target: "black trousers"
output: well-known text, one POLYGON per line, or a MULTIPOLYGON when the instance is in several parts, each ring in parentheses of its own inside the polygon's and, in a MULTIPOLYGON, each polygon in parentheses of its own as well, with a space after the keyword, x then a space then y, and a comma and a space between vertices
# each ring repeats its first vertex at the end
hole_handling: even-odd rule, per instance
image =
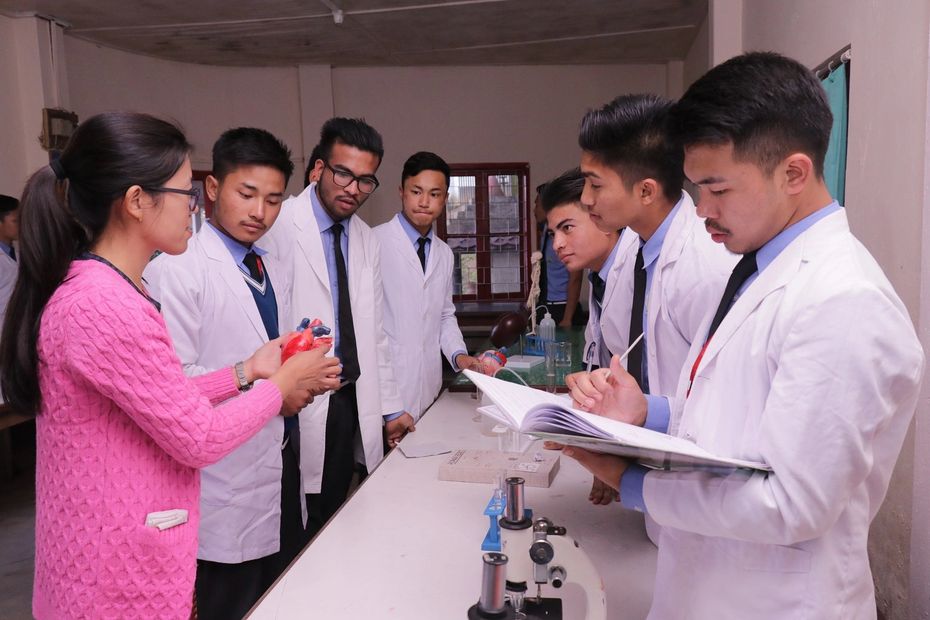
POLYGON ((358 411, 355 383, 350 383, 330 395, 326 426, 324 464, 320 494, 306 494, 308 513, 307 535, 311 538, 316 535, 323 526, 336 512, 346 500, 356 468, 354 452, 355 437, 359 430, 358 411))
POLYGON ((236 620, 244 617, 253 606, 309 541, 308 533, 303 524, 301 510, 301 495, 299 468, 299 432, 295 428, 282 451, 282 475, 280 551, 265 557, 234 564, 198 560, 195 587, 198 618, 202 620, 236 620))

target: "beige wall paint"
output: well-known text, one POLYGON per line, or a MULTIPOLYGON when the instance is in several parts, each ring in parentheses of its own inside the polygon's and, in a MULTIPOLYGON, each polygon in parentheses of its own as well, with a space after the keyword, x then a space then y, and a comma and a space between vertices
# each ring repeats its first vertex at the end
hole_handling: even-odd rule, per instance
POLYGON ((0 16, 0 85, 0 138, 4 144, 0 151, 0 193, 19 196, 29 175, 48 162, 48 156, 39 143, 42 126, 42 108, 67 105, 66 92, 59 92, 60 72, 63 64, 54 60, 51 47, 53 40, 60 45, 61 37, 60 28, 42 19, 29 17, 11 18, 0 16))
POLYGON ((704 73, 710 68, 710 60, 709 19, 705 18, 701 25, 689 51, 684 60, 683 73, 683 86, 685 90, 704 73))
POLYGON ((397 190, 403 161, 417 150, 432 150, 451 162, 530 162, 533 187, 579 163, 577 132, 582 115, 590 108, 597 107, 622 93, 651 92, 666 94, 665 65, 628 65, 624 66, 562 66, 339 68, 333 70, 333 88, 336 113, 364 117, 383 134, 387 151, 379 173, 382 186, 363 208, 365 219, 374 225, 388 220, 399 208, 397 190))
POLYGON ((108 110, 133 110, 175 120, 181 124, 195 148, 191 158, 195 169, 211 169, 211 146, 224 130, 239 126, 258 126, 268 130, 290 146, 296 172, 288 188, 295 193, 301 188, 303 158, 300 103, 297 68, 260 68, 218 67, 173 62, 126 53, 67 37, 68 81, 73 109, 83 118, 108 110))
POLYGON ((626 92, 666 92, 666 65, 601 66, 332 68, 325 66, 302 66, 298 68, 253 68, 219 67, 178 63, 130 54, 67 37, 68 81, 73 107, 82 118, 105 110, 132 109, 174 119, 182 125, 195 146, 194 168, 210 168, 210 145, 223 130, 238 125, 260 125, 286 141, 292 149, 296 171, 288 190, 296 194, 302 187, 305 158, 316 143, 321 123, 333 115, 364 117, 383 134, 387 152, 378 175, 383 184, 359 213, 373 225, 388 220, 397 209, 396 188, 404 159, 419 149, 433 150, 452 162, 499 161, 529 161, 533 184, 551 177, 578 163, 577 126, 584 112, 626 92))
POLYGON ((22 155, 24 149, 24 124, 21 117, 18 68, 13 19, 0 16, 0 84, 6 85, 0 91, 0 138, 4 146, 0 150, 0 193, 19 197, 28 173, 22 155))
MULTIPOLYGON (((852 52, 846 200, 852 229, 879 261, 919 326, 925 350, 930 350, 927 309, 920 306, 921 291, 928 296, 929 267, 923 257, 921 242, 926 228, 926 128, 928 89, 927 51, 930 34, 930 5, 924 0, 903 0, 891 6, 866 0, 788 0, 780 2, 745 2, 743 9, 742 43, 745 49, 779 51, 813 67, 850 43, 852 52)), ((885 503, 871 530, 870 549, 879 605, 889 618, 930 617, 930 574, 927 563, 930 552, 930 508, 924 500, 920 511, 912 498, 925 498, 929 487, 926 452, 930 449, 930 408, 926 392, 918 407, 916 430, 907 438, 885 503), (911 529, 912 509, 914 513, 914 535, 912 544, 911 529), (915 574, 909 575, 909 563, 914 563, 915 574), (914 468, 918 454, 921 466, 914 468)))

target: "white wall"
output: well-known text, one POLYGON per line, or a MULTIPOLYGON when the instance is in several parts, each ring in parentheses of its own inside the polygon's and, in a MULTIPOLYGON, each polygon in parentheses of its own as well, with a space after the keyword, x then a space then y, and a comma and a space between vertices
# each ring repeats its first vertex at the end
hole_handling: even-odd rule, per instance
MULTIPOLYGON (((921 293, 930 300, 930 267, 922 255, 922 235, 929 240, 927 213, 930 190, 925 186, 928 83, 928 41, 930 37, 930 4, 923 0, 902 0, 891 5, 864 0, 784 0, 780 2, 744 2, 742 44, 746 50, 772 50, 791 55, 812 68, 848 44, 852 45, 846 199, 852 229, 879 261, 909 309, 919 329, 925 350, 930 351, 930 309, 920 306, 921 293)), ((871 530, 870 549, 880 607, 889 618, 930 618, 930 521, 928 457, 930 450, 930 401, 925 392, 918 408, 916 427, 905 443, 886 501, 871 530)))
POLYGON ((195 147, 192 160, 195 169, 211 169, 211 146, 223 131, 238 126, 257 126, 268 130, 290 146, 295 164, 295 174, 288 188, 295 192, 302 188, 303 160, 300 101, 297 68, 261 68, 217 67, 173 62, 126 53, 67 37, 68 79, 72 106, 82 119, 104 111, 125 109, 149 113, 178 121, 195 147))
POLYGON ((332 80, 336 114, 365 117, 384 136, 386 152, 379 174, 382 186, 363 208, 366 220, 375 224, 388 220, 398 209, 397 188, 404 159, 418 150, 432 150, 450 162, 530 162, 532 187, 579 163, 580 154, 576 140, 580 119, 589 108, 598 107, 623 92, 666 92, 665 65, 633 65, 625 66, 556 66, 351 68, 334 68, 332 80))
POLYGON ((705 18, 698 31, 690 49, 684 60, 683 73, 683 86, 685 91, 699 77, 710 68, 710 60, 709 19, 705 18))
POLYGON ((63 66, 52 53, 52 42, 61 43, 60 28, 44 20, 35 18, 10 18, 0 15, 0 120, 0 192, 18 197, 29 175, 48 162, 47 153, 40 147, 39 138, 42 128, 42 108, 67 105, 67 91, 59 92, 59 72, 63 66))
POLYGON ((578 164, 577 129, 582 115, 590 108, 600 106, 619 94, 633 92, 667 93, 666 65, 338 68, 305 65, 298 68, 253 68, 219 67, 178 63, 134 55, 67 37, 68 80, 73 108, 82 118, 106 110, 128 108, 178 120, 195 146, 194 169, 210 169, 210 146, 224 129, 245 124, 266 128, 289 144, 297 168, 289 189, 293 194, 301 190, 305 158, 317 141, 320 125, 332 115, 363 117, 384 135, 386 154, 378 175, 383 184, 359 213, 373 225, 388 220, 398 208, 396 190, 404 159, 418 150, 433 150, 451 162, 529 161, 533 185, 578 164))
POLYGON ((20 195, 27 173, 22 155, 24 148, 23 124, 21 116, 18 89, 10 85, 18 85, 17 55, 14 31, 14 20, 0 15, 0 84, 7 85, 0 89, 0 140, 4 144, 0 151, 0 193, 16 196, 20 195))

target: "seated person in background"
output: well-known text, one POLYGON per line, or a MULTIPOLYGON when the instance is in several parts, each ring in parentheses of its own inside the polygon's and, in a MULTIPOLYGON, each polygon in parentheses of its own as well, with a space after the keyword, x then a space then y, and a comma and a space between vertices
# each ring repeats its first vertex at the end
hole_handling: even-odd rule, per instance
MULTIPOLYGON (((190 242, 185 253, 175 256, 161 254, 144 271, 154 295, 161 300, 164 319, 186 373, 193 377, 233 363, 263 343, 291 330, 283 322, 289 315, 291 283, 290 261, 276 261, 257 245, 278 216, 293 166, 287 146, 265 130, 241 127, 225 132, 213 146, 213 172, 205 181, 205 190, 215 205, 211 219, 190 242)), ((305 530, 304 503, 300 486, 298 417, 271 418, 257 434, 226 457, 201 471, 201 511, 196 586, 198 615, 202 620, 242 618, 309 540, 305 530)), ((283 404, 288 414, 297 412, 315 395, 338 386, 339 360, 320 357, 317 390, 294 394, 283 404)))
MULTIPOLYGON (((591 367, 608 366, 613 352, 620 353, 626 348, 630 301, 632 297, 632 263, 629 250, 636 242, 636 234, 600 230, 580 202, 585 180, 579 168, 568 171, 546 184, 541 194, 541 206, 547 218, 547 228, 553 232, 552 246, 570 273, 581 273, 586 269, 590 270, 589 316, 585 334, 584 361, 591 367)), ((595 477, 589 499, 596 504, 608 504, 617 497, 616 492, 595 477)))
MULTIPOLYGON (((579 303, 583 273, 579 271, 574 273, 569 272, 560 260, 552 246, 553 231, 546 226, 547 218, 541 204, 541 196, 546 184, 537 185, 536 198, 534 204, 534 215, 539 233, 538 251, 543 255, 540 273, 540 292, 536 306, 545 305, 557 325, 563 327, 583 324, 583 313, 579 303)), ((536 324, 544 317, 545 310, 538 308, 536 312, 536 324)))
POLYGON ((439 156, 429 152, 417 152, 404 163, 399 191, 401 210, 392 220, 373 229, 380 243, 382 276, 384 292, 384 328, 390 342, 392 359, 399 371, 395 375, 405 410, 417 420, 435 399, 442 387, 442 353, 456 371, 466 368, 480 370, 478 361, 467 354, 464 341, 456 319, 452 298, 453 284, 453 255, 450 247, 433 233, 432 228, 436 220, 444 214, 449 185, 450 171, 448 164, 439 156))
POLYGON ((16 198, 0 194, 0 323, 1 325, 5 316, 7 304, 16 282, 17 270, 17 263, 13 242, 18 239, 19 229, 19 202, 16 198))
MULTIPOLYGON (((679 404, 663 430, 722 456, 764 462, 771 472, 648 471, 621 458, 573 448, 566 451, 605 482, 619 488, 624 506, 649 513, 661 526, 654 594, 649 618, 744 618, 780 620, 787 618, 876 618, 876 604, 868 550, 869 526, 881 506, 918 400, 925 357, 906 308, 874 259, 850 231, 846 213, 831 197, 822 175, 833 118, 820 81, 802 64, 774 53, 748 53, 716 66, 692 85, 672 111, 674 138, 684 146, 684 171, 702 192, 698 209, 713 240, 742 255, 721 298, 708 307, 679 382, 679 404)), ((591 385, 580 386, 572 395, 584 408, 640 426, 655 412, 626 370, 612 360, 608 379, 606 368, 593 373, 591 385)))

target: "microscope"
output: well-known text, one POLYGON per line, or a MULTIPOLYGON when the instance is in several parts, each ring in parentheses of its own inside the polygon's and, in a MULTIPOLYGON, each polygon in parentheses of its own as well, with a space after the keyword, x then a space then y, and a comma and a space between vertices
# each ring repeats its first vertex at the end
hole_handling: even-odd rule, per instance
POLYGON ((499 520, 501 552, 483 554, 484 567, 481 595, 478 603, 468 611, 469 620, 491 619, 544 619, 561 620, 563 616, 561 598, 542 597, 542 586, 548 584, 557 589, 566 583, 577 583, 586 593, 587 620, 606 620, 606 597, 602 580, 592 562, 575 541, 566 535, 566 529, 543 517, 532 518, 532 511, 524 508, 524 479, 517 477, 506 478, 506 496, 503 514, 499 520), (529 589, 532 584, 536 585, 535 597, 530 595, 529 589))

